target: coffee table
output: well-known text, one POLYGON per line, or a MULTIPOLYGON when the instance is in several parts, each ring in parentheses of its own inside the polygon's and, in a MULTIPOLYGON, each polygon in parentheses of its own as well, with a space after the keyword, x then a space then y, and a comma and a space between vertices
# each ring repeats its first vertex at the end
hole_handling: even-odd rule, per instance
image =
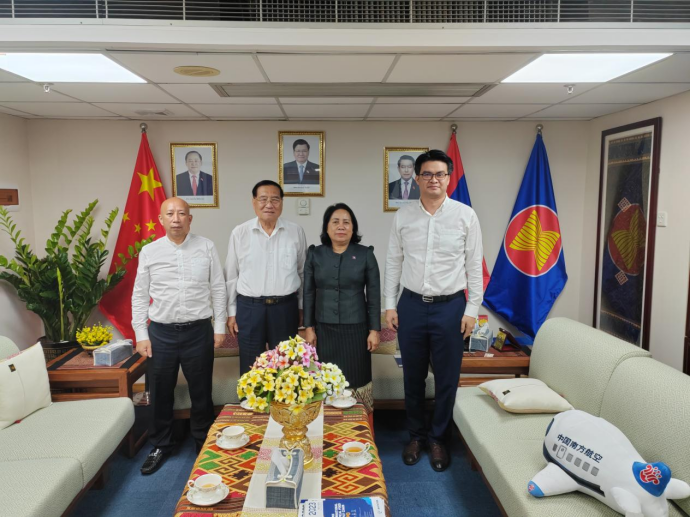
MULTIPOLYGON (((137 353, 117 366, 109 367, 94 367, 87 353, 80 349, 72 349, 47 364, 48 375, 51 389, 51 397, 53 402, 75 401, 89 399, 124 397, 132 398, 134 383, 146 373, 146 360, 137 353)), ((139 433, 131 431, 127 440, 128 454, 132 458, 139 450, 147 438, 148 432, 145 426, 139 433)))
MULTIPOLYGON (((268 413, 256 413, 243 409, 238 405, 226 405, 210 429, 207 439, 192 469, 190 480, 205 474, 214 473, 220 475, 230 490, 229 496, 217 505, 205 507, 195 506, 186 499, 188 489, 186 485, 176 507, 175 516, 240 516, 269 418, 268 413), (216 445, 215 433, 231 424, 242 425, 251 439, 245 447, 236 450, 223 450, 216 445)), ((360 403, 349 409, 341 410, 328 406, 324 406, 322 497, 351 498, 366 496, 377 496, 384 499, 387 508, 388 496, 381 463, 366 412, 360 403), (342 445, 350 441, 362 441, 371 443, 372 462, 361 468, 347 468, 337 463, 336 456, 341 450, 342 445)))

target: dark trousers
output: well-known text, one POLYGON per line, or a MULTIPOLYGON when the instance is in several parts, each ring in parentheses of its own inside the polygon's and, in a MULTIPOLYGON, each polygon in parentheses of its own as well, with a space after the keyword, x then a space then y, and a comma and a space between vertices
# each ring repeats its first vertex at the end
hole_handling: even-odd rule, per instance
POLYGON ((150 440, 153 446, 168 452, 173 449, 174 443, 172 433, 174 394, 180 366, 187 381, 191 400, 190 425, 192 435, 198 447, 202 446, 215 417, 212 398, 212 382, 214 355, 214 334, 210 318, 188 326, 178 326, 153 322, 149 325, 149 335, 152 346, 152 355, 149 359, 148 375, 150 376, 151 408, 150 440))
POLYGON ((397 306, 399 323, 398 338, 403 366, 405 401, 407 424, 411 439, 443 443, 448 436, 459 378, 463 353, 463 340, 461 332, 461 320, 465 310, 466 303, 464 295, 445 302, 426 303, 404 291, 397 306), (430 428, 427 426, 425 416, 425 389, 430 359, 433 364, 435 381, 435 406, 430 428))
POLYGON ((249 371, 259 355, 266 350, 266 343, 272 349, 280 342, 288 339, 297 335, 299 324, 299 313, 297 296, 290 297, 273 304, 266 304, 260 300, 238 295, 236 320, 238 328, 238 340, 240 355, 240 375, 249 371))

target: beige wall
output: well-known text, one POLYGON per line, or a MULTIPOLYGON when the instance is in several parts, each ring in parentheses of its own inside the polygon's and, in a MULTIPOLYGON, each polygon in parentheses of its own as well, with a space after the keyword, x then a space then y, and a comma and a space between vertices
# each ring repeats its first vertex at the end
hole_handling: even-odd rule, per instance
MULTIPOLYGON (((662 117, 662 132, 658 202, 658 211, 668 212, 668 226, 656 228, 655 262, 654 266, 650 345, 650 350, 655 358, 678 369, 682 369, 684 329, 687 311, 688 289, 688 275, 690 268, 690 169, 688 157, 690 126, 690 93, 685 93, 620 113, 597 119, 591 122, 586 188, 586 202, 584 216, 583 256, 593 258, 596 254, 596 223, 600 175, 601 131, 657 117, 662 117)), ((582 321, 591 324, 593 306, 595 264, 593 260, 584 263, 581 291, 581 314, 590 318, 582 321)))
MULTIPOLYGON (((35 245, 34 232, 34 206, 32 202, 31 183, 27 139, 27 120, 0 114, 0 154, 2 161, 0 168, 0 183, 11 183, 18 186, 20 199, 20 211, 10 213, 26 242, 33 246, 35 245)), ((42 324, 34 314, 26 310, 24 304, 17 298, 15 290, 8 283, 0 282, 0 335, 8 336, 22 348, 33 344, 42 333, 42 324)), ((8 258, 14 257, 14 246, 7 234, 0 232, 0 254, 8 258)))
MULTIPOLYGON (((148 131, 153 153, 167 193, 171 192, 169 142, 209 141, 218 143, 219 163, 220 209, 194 209, 193 230, 214 240, 224 261, 230 231, 236 225, 254 216, 251 205, 251 187, 262 178, 277 179, 277 131, 282 130, 324 130, 326 135, 326 197, 312 199, 311 216, 296 216, 296 198, 286 198, 284 215, 304 226, 310 243, 318 242, 323 211, 330 204, 340 201, 350 204, 359 220, 364 243, 374 245, 382 272, 393 213, 383 213, 382 159, 384 146, 425 146, 447 149, 451 123, 373 122, 229 122, 150 122, 148 131)), ((97 225, 113 206, 124 207, 140 139, 138 122, 76 121, 29 121, 30 156, 35 205, 42 208, 41 215, 36 215, 36 237, 39 242, 46 239, 61 211, 70 206, 78 210, 97 197, 101 202, 97 225)), ((487 264, 492 268, 535 138, 535 122, 514 123, 474 122, 459 124, 458 137, 473 202, 482 226, 487 264)), ((546 124, 544 136, 549 156, 560 216, 569 281, 551 314, 587 321, 589 313, 582 313, 580 291, 587 283, 581 282, 583 233, 588 122, 551 122, 546 124)), ((111 240, 112 245, 118 233, 115 227, 111 240)))

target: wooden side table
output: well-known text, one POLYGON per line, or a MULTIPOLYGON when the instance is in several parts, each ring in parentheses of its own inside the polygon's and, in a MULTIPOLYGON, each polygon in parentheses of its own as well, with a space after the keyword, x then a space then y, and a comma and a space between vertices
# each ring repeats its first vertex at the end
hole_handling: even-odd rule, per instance
POLYGON ((530 356, 521 351, 511 352, 502 352, 491 347, 488 352, 494 356, 487 357, 483 352, 464 353, 461 370, 461 376, 457 386, 475 386, 498 376, 511 375, 518 377, 529 374, 530 356), (462 374, 484 374, 495 375, 490 377, 462 377, 462 374))
MULTIPOLYGON (((72 349, 47 364, 48 374, 51 390, 52 402, 58 402, 105 398, 127 397, 132 399, 134 383, 146 373, 146 359, 136 354, 137 358, 132 358, 120 367, 103 367, 61 368, 70 360, 75 358, 83 352, 79 349, 72 349)), ((130 431, 127 441, 128 447, 128 454, 131 458, 137 453, 146 440, 149 431, 145 428, 140 434, 130 431)))

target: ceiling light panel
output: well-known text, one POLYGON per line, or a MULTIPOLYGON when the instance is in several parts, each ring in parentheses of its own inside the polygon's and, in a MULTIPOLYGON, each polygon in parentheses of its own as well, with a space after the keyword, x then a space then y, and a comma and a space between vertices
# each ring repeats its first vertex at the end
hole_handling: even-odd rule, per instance
POLYGON ((8 53, 0 55, 0 68, 17 75, 38 82, 75 82, 110 83, 145 83, 146 81, 121 66, 103 55, 99 54, 67 53, 8 53))
POLYGON ((661 60, 672 55, 668 53, 625 54, 621 53, 588 53, 584 54, 544 54, 501 82, 506 83, 599 83, 608 81, 661 60))

